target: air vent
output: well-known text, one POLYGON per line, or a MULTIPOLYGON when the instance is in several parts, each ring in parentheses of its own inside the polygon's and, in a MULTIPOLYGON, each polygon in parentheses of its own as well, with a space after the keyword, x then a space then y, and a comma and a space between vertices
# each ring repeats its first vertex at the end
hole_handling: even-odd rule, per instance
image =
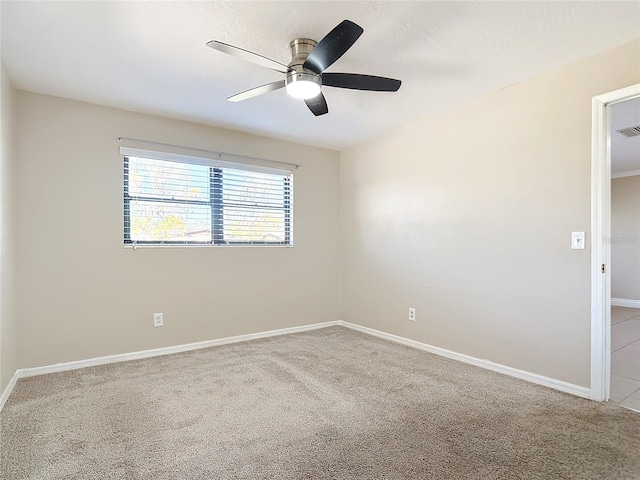
POLYGON ((627 137, 631 137, 640 136, 640 125, 623 129, 617 130, 617 132, 627 137))

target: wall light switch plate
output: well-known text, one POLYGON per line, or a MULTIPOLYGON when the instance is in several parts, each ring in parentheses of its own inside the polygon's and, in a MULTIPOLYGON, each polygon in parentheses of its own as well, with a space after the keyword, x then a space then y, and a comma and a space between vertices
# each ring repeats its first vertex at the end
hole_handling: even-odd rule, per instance
POLYGON ((585 249, 585 232, 572 232, 571 243, 571 248, 574 249, 585 249))

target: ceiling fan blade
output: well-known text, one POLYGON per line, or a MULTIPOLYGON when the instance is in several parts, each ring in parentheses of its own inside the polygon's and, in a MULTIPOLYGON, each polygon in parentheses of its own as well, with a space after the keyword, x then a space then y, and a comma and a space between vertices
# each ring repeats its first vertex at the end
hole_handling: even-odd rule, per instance
POLYGON ((328 113, 328 107, 324 95, 321 93, 315 97, 309 99, 305 99, 305 102, 314 115, 317 116, 323 115, 328 113))
POLYGON ((212 40, 207 43, 206 45, 211 48, 222 52, 242 59, 264 67, 272 69, 285 74, 292 70, 288 66, 258 54, 230 45, 218 41, 212 40))
POLYGON ((280 81, 274 82, 257 87, 240 93, 227 98, 227 100, 233 102, 237 102, 249 99, 285 87, 285 79, 280 81))
POLYGON ((321 73, 343 55, 355 42, 363 32, 362 28, 356 24, 348 20, 344 20, 320 41, 308 56, 303 65, 303 68, 308 69, 316 73, 321 73))
POLYGON ((352 89, 374 91, 381 91, 396 92, 400 87, 402 82, 399 80, 383 77, 359 74, 343 73, 326 73, 322 75, 322 85, 327 86, 352 89))

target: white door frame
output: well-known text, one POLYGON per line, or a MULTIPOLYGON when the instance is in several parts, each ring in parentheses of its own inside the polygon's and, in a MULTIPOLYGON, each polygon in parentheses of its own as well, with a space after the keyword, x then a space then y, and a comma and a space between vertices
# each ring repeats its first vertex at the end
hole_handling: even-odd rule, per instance
POLYGON ((609 400, 611 345, 611 318, 610 314, 611 304, 611 277, 610 273, 611 257, 611 196, 610 117, 607 106, 640 96, 640 83, 632 86, 594 97, 592 101, 592 161, 591 230, 591 386, 591 400, 604 401, 609 400))

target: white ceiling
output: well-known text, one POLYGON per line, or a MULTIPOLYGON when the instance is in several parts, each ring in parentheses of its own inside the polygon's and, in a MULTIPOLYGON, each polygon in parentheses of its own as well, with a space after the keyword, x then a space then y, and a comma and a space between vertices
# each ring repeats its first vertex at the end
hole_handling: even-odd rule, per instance
POLYGON ((520 81, 585 56, 618 45, 640 35, 640 2, 629 2, 295 2, 1 2, 1 48, 3 61, 17 88, 131 110, 189 120, 327 148, 343 149, 429 114, 520 81), (365 73, 402 79, 403 85, 398 93, 364 92, 324 87, 330 114, 315 118, 300 100, 293 100, 282 90, 236 104, 224 101, 229 95, 282 78, 281 74, 204 47, 212 38, 238 46, 288 64, 288 41, 300 36, 319 40, 344 18, 363 26, 365 32, 351 49, 327 71, 365 73))
POLYGON ((617 132, 617 130, 623 129, 631 127, 640 126, 640 97, 614 104, 610 107, 611 115, 610 131, 611 135, 611 152, 612 174, 616 174, 633 171, 637 172, 640 171, 640 136, 631 137, 627 137, 617 132))

